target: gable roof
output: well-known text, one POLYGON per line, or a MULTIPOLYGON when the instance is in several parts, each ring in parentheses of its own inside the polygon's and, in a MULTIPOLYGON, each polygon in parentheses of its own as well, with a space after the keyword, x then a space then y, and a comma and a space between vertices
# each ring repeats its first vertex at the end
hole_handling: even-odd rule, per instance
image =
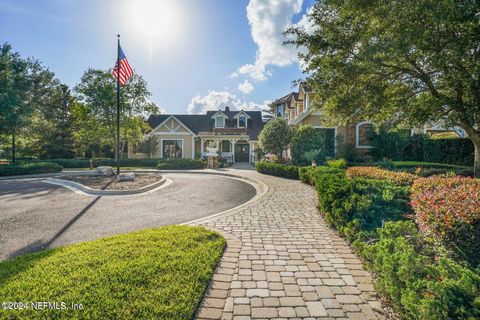
POLYGON ((298 92, 292 92, 284 96, 273 101, 270 105, 272 107, 281 104, 287 103, 287 106, 290 107, 290 103, 292 99, 295 101, 299 100, 298 99, 298 92))
MULTIPOLYGON (((177 119, 196 135, 200 132, 212 132, 214 128, 214 121, 210 118, 219 111, 207 111, 207 114, 170 114, 152 115, 148 118, 147 122, 150 126, 153 129, 157 127, 171 116, 173 116, 177 119)), ((251 140, 258 140, 258 136, 264 125, 261 111, 222 111, 228 118, 233 120, 237 114, 243 112, 250 117, 247 132, 251 140)))

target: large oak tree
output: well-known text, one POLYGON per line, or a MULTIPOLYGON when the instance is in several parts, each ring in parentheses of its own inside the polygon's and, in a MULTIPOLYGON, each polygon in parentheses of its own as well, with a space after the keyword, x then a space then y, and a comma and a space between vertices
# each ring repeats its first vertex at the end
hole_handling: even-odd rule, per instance
POLYGON ((429 122, 439 122, 446 126, 458 126, 464 129, 475 146, 475 171, 478 176, 480 168, 480 1, 473 0, 318 0, 311 14, 313 31, 307 32, 299 27, 288 30, 287 34, 294 37, 290 42, 303 49, 300 57, 305 64, 308 80, 317 93, 314 103, 329 114, 346 121, 359 116, 377 122, 388 121, 400 125, 417 126, 429 122))

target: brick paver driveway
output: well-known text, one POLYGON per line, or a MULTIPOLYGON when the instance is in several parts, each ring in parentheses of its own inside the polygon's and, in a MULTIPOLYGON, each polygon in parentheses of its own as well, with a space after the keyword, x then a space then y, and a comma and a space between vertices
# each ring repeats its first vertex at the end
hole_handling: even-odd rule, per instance
POLYGON ((296 181, 262 175, 250 170, 229 170, 230 173, 246 176, 263 181, 269 188, 267 194, 253 203, 228 213, 194 223, 220 231, 227 239, 229 245, 217 270, 210 288, 197 315, 201 319, 269 319, 273 318, 294 319, 322 319, 326 318, 345 319, 384 319, 380 303, 373 289, 371 275, 362 269, 362 264, 347 245, 345 241, 329 228, 326 222, 316 209, 316 196, 313 188, 296 181))

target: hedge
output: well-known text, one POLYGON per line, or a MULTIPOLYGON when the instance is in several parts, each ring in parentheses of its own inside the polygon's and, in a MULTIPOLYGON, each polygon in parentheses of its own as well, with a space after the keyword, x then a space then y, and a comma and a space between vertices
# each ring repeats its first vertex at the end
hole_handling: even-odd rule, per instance
POLYGON ((362 236, 361 232, 368 232, 372 231, 376 228, 381 227, 385 221, 402 219, 404 215, 410 213, 411 209, 408 203, 410 191, 408 186, 401 186, 389 181, 385 181, 360 178, 351 179, 344 173, 321 171, 315 171, 315 185, 317 193, 319 205, 319 209, 324 213, 327 220, 334 227, 342 234, 352 241, 362 236))
MULTIPOLYGON (((450 259, 439 256, 437 245, 428 236, 421 233, 413 222, 405 219, 411 211, 409 204, 410 187, 400 186, 390 181, 369 179, 361 177, 349 178, 345 173, 329 172, 324 169, 316 170, 300 169, 305 173, 314 174, 320 209, 328 221, 351 241, 359 254, 366 262, 366 267, 375 274, 375 285, 378 291, 387 297, 392 302, 394 309, 406 319, 478 319, 480 315, 480 306, 478 299, 480 292, 480 274, 478 269, 468 268, 450 259)), ((456 195, 452 192, 452 198, 456 195)))
POLYGON ((300 167, 299 170, 299 178, 302 182, 315 186, 317 173, 323 172, 327 173, 343 175, 344 174, 344 170, 326 166, 318 166, 316 167, 306 166, 304 167, 300 167))
POLYGON ((256 163, 256 170, 261 173, 281 177, 292 179, 299 179, 299 168, 296 166, 263 161, 261 161, 256 163))
POLYGON ((471 140, 467 138, 459 138, 457 139, 428 139, 424 141, 423 160, 427 162, 432 162, 447 163, 468 166, 472 166, 474 159, 474 146, 471 140))
POLYGON ((418 176, 409 173, 403 172, 396 172, 375 167, 351 167, 347 169, 347 175, 352 178, 361 177, 373 179, 390 181, 391 182, 402 185, 411 185, 418 176))
POLYGON ((188 159, 166 159, 158 162, 157 169, 168 170, 192 169, 202 169, 206 166, 204 162, 200 160, 188 159))
POLYGON ((0 176, 24 175, 29 174, 33 174, 50 173, 59 172, 62 170, 62 166, 58 164, 49 162, 37 162, 39 163, 10 164, 0 165, 0 176))
POLYGON ((453 258, 465 260, 474 267, 480 265, 480 180, 471 178, 457 177, 446 178, 440 177, 430 177, 416 180, 412 188, 412 206, 416 213, 417 222, 421 230, 431 235, 453 253, 453 258))
POLYGON ((395 222, 387 222, 383 228, 378 228, 375 233, 368 242, 356 241, 354 246, 365 261, 366 268, 375 274, 375 287, 380 294, 388 297, 397 313, 404 319, 480 319, 480 305, 477 300, 480 295, 480 275, 478 271, 464 267, 449 259, 441 258, 437 259, 433 252, 434 244, 426 237, 420 233, 412 221, 397 221, 395 222))

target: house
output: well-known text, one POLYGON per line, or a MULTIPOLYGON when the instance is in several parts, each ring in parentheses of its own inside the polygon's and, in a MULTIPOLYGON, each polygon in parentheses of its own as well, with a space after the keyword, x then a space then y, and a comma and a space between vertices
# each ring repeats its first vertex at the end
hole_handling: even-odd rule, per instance
MULTIPOLYGON (((312 108, 312 104, 315 94, 311 88, 303 82, 299 84, 298 92, 292 92, 280 98, 273 101, 270 105, 270 109, 275 116, 284 118, 291 126, 298 126, 308 124, 322 131, 324 135, 325 147, 325 152, 327 157, 346 157, 348 152, 350 155, 365 156, 372 147, 371 143, 371 134, 374 129, 372 122, 364 121, 360 121, 344 125, 330 125, 326 123, 325 118, 321 111, 312 108)), ((427 133, 454 132, 460 137, 465 137, 465 133, 460 127, 448 128, 437 124, 435 125, 426 125, 422 128, 418 128, 409 130, 409 134, 418 133, 427 133)))
POLYGON ((157 158, 185 158, 190 159, 202 157, 206 152, 208 146, 217 147, 223 158, 228 162, 253 162, 257 160, 256 151, 258 147, 258 136, 264 124, 261 111, 232 111, 226 106, 224 110, 208 111, 204 114, 171 114, 151 115, 147 121, 152 129, 148 134, 147 138, 153 146, 147 150, 140 152, 142 148, 134 146, 128 150, 128 158, 135 158, 150 157, 157 158))

